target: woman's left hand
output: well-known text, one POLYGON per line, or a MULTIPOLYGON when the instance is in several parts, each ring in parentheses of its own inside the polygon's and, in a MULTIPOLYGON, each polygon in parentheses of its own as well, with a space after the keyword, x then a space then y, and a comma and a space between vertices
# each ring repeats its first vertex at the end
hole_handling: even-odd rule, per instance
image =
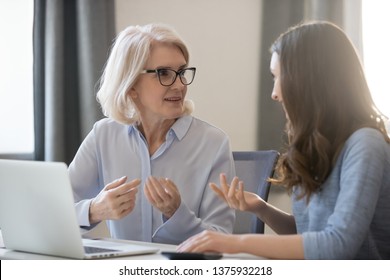
POLYGON ((147 198, 151 204, 162 212, 165 217, 169 219, 176 211, 179 207, 181 202, 180 194, 175 184, 169 179, 160 178, 158 179, 152 176, 151 176, 146 180, 145 189, 145 194, 147 198))

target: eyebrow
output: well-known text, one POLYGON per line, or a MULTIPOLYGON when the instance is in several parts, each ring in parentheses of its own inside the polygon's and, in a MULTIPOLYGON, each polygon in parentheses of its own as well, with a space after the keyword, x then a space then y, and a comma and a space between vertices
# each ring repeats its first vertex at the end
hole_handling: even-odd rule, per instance
MULTIPOLYGON (((155 69, 174 69, 173 67, 167 66, 159 66, 155 67, 155 69)), ((177 69, 180 70, 185 68, 189 65, 187 64, 188 63, 184 64, 178 67, 177 69)))

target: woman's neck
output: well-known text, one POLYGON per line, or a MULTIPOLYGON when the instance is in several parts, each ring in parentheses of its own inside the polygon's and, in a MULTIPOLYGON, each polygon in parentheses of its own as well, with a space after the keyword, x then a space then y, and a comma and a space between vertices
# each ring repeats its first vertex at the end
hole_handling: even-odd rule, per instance
POLYGON ((148 145, 149 153, 151 155, 153 155, 161 145, 165 142, 166 136, 167 133, 172 126, 176 120, 177 119, 173 119, 171 120, 166 120, 159 122, 149 123, 141 122, 138 124, 138 128, 145 138, 148 145))

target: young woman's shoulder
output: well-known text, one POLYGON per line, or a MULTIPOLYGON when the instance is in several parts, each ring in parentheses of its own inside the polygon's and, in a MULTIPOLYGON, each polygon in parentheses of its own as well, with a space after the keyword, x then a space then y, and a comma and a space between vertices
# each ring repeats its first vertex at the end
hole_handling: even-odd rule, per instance
POLYGON ((383 163, 384 162, 390 163, 390 143, 388 143, 383 135, 379 130, 371 128, 361 128, 356 131, 348 138, 346 142, 342 153, 351 159, 364 158, 372 160, 378 160, 383 163))
POLYGON ((357 130, 350 136, 346 142, 346 145, 349 146, 359 145, 362 146, 372 146, 372 145, 376 146, 380 146, 384 148, 390 148, 390 147, 389 143, 387 143, 383 135, 379 130, 372 128, 371 128, 365 127, 367 128, 362 128, 357 130))

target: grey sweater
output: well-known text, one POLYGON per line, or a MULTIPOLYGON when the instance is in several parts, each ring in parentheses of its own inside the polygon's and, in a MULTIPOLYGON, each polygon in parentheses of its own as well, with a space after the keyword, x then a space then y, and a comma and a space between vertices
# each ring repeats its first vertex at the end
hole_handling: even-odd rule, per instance
POLYGON ((384 139, 382 134, 375 129, 363 128, 352 134, 346 142, 334 168, 329 176, 322 186, 320 191, 312 196, 310 202, 306 205, 306 199, 296 200, 296 196, 299 192, 299 188, 294 189, 293 200, 293 210, 298 232, 303 235, 305 259, 390 259, 390 146, 384 139))

